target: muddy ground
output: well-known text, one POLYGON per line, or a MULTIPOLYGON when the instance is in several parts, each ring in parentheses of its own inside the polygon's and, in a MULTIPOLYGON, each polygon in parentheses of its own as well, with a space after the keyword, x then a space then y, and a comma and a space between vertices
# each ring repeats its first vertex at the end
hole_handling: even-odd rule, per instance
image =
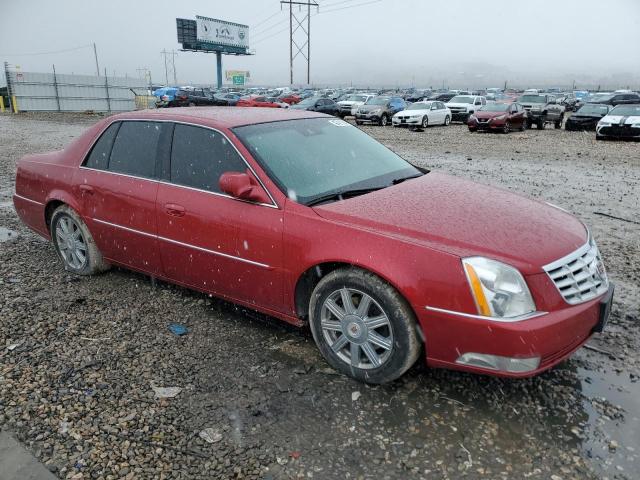
POLYGON ((433 127, 422 133, 367 126, 365 130, 412 162, 549 201, 573 212, 590 225, 617 291, 611 321, 605 333, 589 340, 599 351, 582 348, 570 360, 536 378, 515 381, 429 369, 420 362, 398 382, 373 388, 334 373, 319 356, 308 330, 299 330, 207 296, 160 282, 154 289, 148 278, 119 268, 94 278, 68 276, 57 260, 52 246, 20 225, 11 203, 16 161, 22 154, 60 148, 99 118, 80 115, 4 115, 0 117, 0 427, 11 431, 60 478, 278 478, 590 479, 637 479, 640 475, 639 309, 640 305, 640 143, 596 142, 593 134, 550 130, 508 134, 469 134, 464 126, 433 127), (151 386, 181 387, 175 398, 156 400, 151 386), (190 332, 179 338, 167 329, 171 321, 186 324, 190 332), (198 436, 206 428, 212 444, 198 436), (612 215, 632 222, 606 217, 595 212, 612 215))

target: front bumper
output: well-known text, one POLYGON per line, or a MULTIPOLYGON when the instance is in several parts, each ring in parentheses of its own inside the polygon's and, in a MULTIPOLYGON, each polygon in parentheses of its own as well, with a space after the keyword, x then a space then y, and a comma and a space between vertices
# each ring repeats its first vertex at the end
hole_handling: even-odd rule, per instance
POLYGON ((458 121, 467 122, 471 114, 467 112, 456 112, 452 111, 452 121, 458 121))
POLYGON ((565 129, 573 131, 590 130, 595 130, 598 120, 596 119, 581 119, 577 120, 573 117, 569 117, 565 123, 565 129))
POLYGON ((542 314, 529 319, 515 322, 505 322, 483 319, 476 316, 427 307, 418 317, 425 334, 427 362, 429 366, 514 378, 534 376, 553 367, 567 358, 587 341, 595 331, 601 331, 610 310, 614 287, 611 283, 608 291, 600 297, 581 304, 542 314), (471 352, 510 359, 525 359, 539 358, 539 363, 536 367, 526 371, 508 371, 458 363, 463 356, 471 352))
POLYGON ((393 117, 392 120, 392 125, 394 126, 401 127, 416 126, 420 126, 422 121, 421 117, 413 118, 401 119, 397 117, 393 117))
POLYGON ((468 127, 471 129, 481 130, 485 130, 502 129, 507 121, 505 120, 487 119, 486 121, 482 121, 479 119, 474 120, 468 120, 468 127))
POLYGON ((368 114, 356 113, 354 118, 358 121, 366 123, 379 123, 381 118, 378 114, 372 115, 374 114, 368 114))
POLYGON ((624 125, 615 124, 617 125, 604 126, 600 126, 596 127, 596 132, 598 136, 602 136, 616 138, 625 138, 632 139, 636 138, 640 139, 640 128, 634 127, 628 124, 624 125))

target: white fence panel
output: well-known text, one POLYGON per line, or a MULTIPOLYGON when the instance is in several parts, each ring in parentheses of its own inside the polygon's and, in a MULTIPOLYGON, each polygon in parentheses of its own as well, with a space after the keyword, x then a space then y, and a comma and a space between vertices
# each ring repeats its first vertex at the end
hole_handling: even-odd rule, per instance
POLYGON ((18 109, 22 111, 128 111, 136 109, 134 90, 137 94, 146 95, 147 85, 144 80, 126 77, 112 77, 45 73, 8 71, 8 81, 11 94, 15 96, 18 109))

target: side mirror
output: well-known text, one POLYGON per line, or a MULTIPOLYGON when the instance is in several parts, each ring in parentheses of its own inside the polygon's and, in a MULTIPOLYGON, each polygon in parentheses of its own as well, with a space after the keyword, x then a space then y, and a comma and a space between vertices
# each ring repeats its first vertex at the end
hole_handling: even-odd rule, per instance
POLYGON ((248 169, 246 173, 236 172, 226 172, 221 175, 219 180, 219 184, 221 191, 235 198, 260 203, 270 203, 270 200, 261 185, 255 179, 248 169))

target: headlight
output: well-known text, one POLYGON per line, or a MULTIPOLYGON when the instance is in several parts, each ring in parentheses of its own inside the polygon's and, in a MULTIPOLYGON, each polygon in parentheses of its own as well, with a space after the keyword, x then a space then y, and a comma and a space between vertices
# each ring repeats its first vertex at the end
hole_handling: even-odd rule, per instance
POLYGON ((370 113, 374 114, 378 114, 382 112, 382 109, 376 109, 370 112, 370 113))
POLYGON ((610 122, 606 122, 600 121, 599 123, 598 121, 598 126, 602 127, 605 126, 611 126, 611 123, 610 122))
POLYGON ((521 316, 535 311, 535 305, 525 280, 517 269, 500 262, 482 257, 470 257, 462 260, 465 271, 479 314, 483 316, 507 319, 521 316))
POLYGON ((471 120, 475 121, 478 119, 473 115, 472 114, 469 118, 469 120, 471 120))
POLYGON ((531 107, 531 110, 534 111, 540 111, 541 109, 542 108, 538 106, 535 106, 531 107))

